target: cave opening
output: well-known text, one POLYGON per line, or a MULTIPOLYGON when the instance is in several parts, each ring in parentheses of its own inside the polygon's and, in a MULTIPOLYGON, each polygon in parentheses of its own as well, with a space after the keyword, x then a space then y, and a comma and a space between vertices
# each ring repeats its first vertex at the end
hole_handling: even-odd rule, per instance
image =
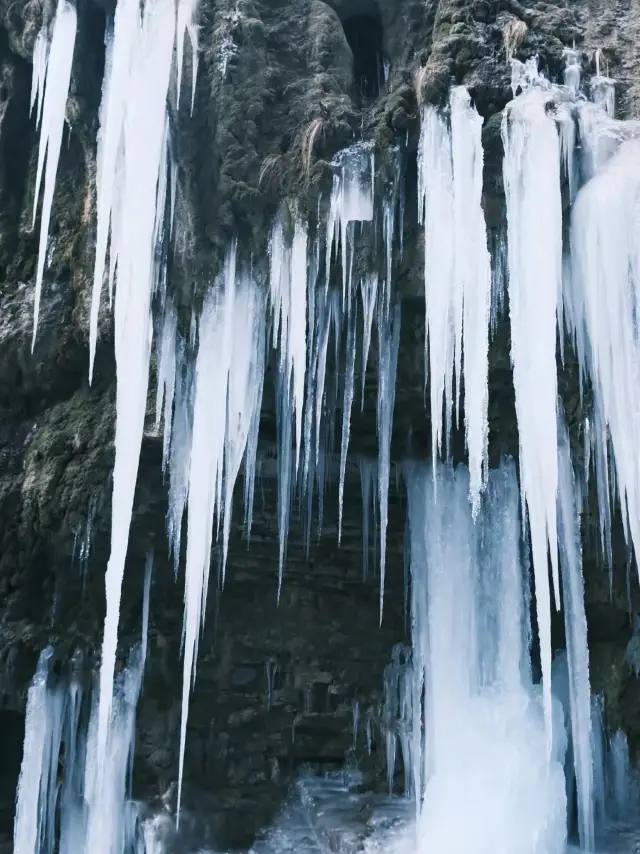
POLYGON ((383 86, 385 77, 383 53, 383 27, 380 13, 375 6, 367 4, 366 8, 344 18, 342 22, 346 37, 353 54, 353 63, 354 81, 362 99, 373 99, 378 97, 383 86))

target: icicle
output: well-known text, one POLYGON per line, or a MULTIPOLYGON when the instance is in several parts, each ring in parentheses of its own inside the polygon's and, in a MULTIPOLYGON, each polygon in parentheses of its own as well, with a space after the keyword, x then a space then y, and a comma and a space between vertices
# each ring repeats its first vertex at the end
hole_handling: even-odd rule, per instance
POLYGON ((38 120, 42 109, 37 170, 34 197, 33 225, 35 226, 41 184, 44 170, 44 191, 41 214, 41 221, 34 304, 34 320, 32 342, 32 351, 35 345, 38 322, 40 297, 47 251, 48 235, 65 119, 65 111, 69 88, 77 25, 76 6, 66 0, 59 0, 54 21, 50 48, 46 59, 46 49, 38 35, 34 55, 34 85, 31 98, 39 97, 38 120))
POLYGON ((443 445, 443 404, 444 408, 444 443, 448 455, 453 411, 459 416, 463 369, 465 394, 465 432, 471 470, 470 493, 474 514, 478 511, 480 493, 485 479, 488 438, 488 342, 491 296, 491 267, 481 201, 483 160, 481 137, 482 119, 471 105, 470 95, 463 86, 451 90, 451 137, 443 119, 433 107, 424 108, 419 153, 419 216, 425 227, 425 367, 431 386, 432 459, 434 464, 443 445))
MULTIPOLYGON (((482 119, 471 105, 470 95, 464 87, 455 87, 451 93, 451 115, 454 207, 454 246, 456 293, 462 295, 463 365, 464 379, 465 435, 469 455, 470 493, 474 517, 479 509, 480 493, 486 481, 488 445, 488 358, 491 288, 491 267, 482 202, 483 168, 483 153, 481 137, 482 119)), ((457 380, 459 393, 460 379, 458 375, 457 380)))
POLYGON ((163 450, 163 471, 165 470, 169 457, 169 451, 171 444, 171 437, 176 378, 176 368, 177 314, 171 302, 166 305, 162 326, 158 339, 156 404, 154 430, 159 433, 161 420, 164 419, 163 450))
POLYGON ((193 360, 186 357, 184 340, 178 339, 176 346, 176 375, 175 402, 168 464, 169 468, 169 487, 167 521, 169 547, 174 559, 174 571, 177 577, 180 554, 183 515, 188 495, 189 479, 189 469, 193 424, 193 400, 195 388, 195 373, 193 360))
POLYGON ((232 350, 230 358, 227 404, 227 431, 225 446, 224 510, 222 577, 224 583, 232 513, 232 499, 236 481, 244 457, 246 466, 255 466, 265 367, 265 305, 259 289, 252 281, 240 284, 234 308, 232 350))
MULTIPOLYGON (((131 63, 129 71, 121 77, 116 65, 117 45, 114 35, 113 62, 108 88, 112 92, 116 80, 126 89, 115 100, 124 99, 124 120, 121 111, 106 109, 107 126, 113 120, 118 126, 114 133, 122 136, 121 157, 118 169, 123 170, 118 233, 118 277, 115 301, 115 348, 117 383, 115 457, 113 480, 111 550, 105 581, 107 603, 100 675, 97 769, 104 768, 111 708, 122 581, 126 556, 146 407, 152 332, 150 302, 154 288, 156 219, 164 213, 156 210, 159 171, 163 158, 166 101, 173 54, 175 15, 173 0, 157 0, 152 7, 147 4, 140 28, 136 28, 135 49, 122 60, 131 63)), ((110 128, 104 128, 105 136, 111 136, 110 128)))
POLYGON ((400 687, 405 717, 410 716, 408 745, 418 816, 417 835, 424 850, 440 850, 444 839, 449 851, 490 851, 565 852, 566 840, 566 798, 562 764, 565 750, 560 705, 554 700, 554 753, 547 755, 543 701, 527 676, 529 656, 525 623, 517 480, 512 460, 489 475, 485 499, 474 524, 468 499, 469 479, 467 470, 436 464, 435 475, 423 466, 409 465, 406 470, 411 551, 411 593, 412 663, 409 688, 400 687), (473 821, 460 821, 460 803, 473 821))
POLYGON ((571 728, 577 789, 578 825, 581 847, 588 851, 594 850, 594 787, 591 751, 592 734, 591 727, 591 697, 589 675, 589 655, 587 639, 587 624, 585 611, 579 524, 579 511, 574 502, 575 485, 570 453, 569 436, 559 407, 558 421, 559 471, 558 510, 566 640, 569 683, 571 728))
POLYGON ((352 289, 351 276, 354 248, 355 222, 372 222, 374 212, 374 154, 370 143, 358 143, 338 153, 333 162, 334 176, 327 227, 326 248, 326 283, 328 287, 334 246, 337 255, 339 246, 342 274, 342 291, 343 303, 350 298, 352 289))
POLYGON ((390 473, 390 457, 398 355, 401 320, 400 302, 397 301, 391 316, 386 320, 380 307, 378 314, 378 330, 379 352, 377 410, 377 427, 379 450, 378 473, 378 497, 380 517, 380 623, 382 623, 385 580, 386 549, 388 507, 388 497, 390 473))
POLYGON ((143 596, 142 621, 141 644, 141 653, 142 667, 144 668, 147 655, 150 602, 151 581, 153 572, 154 555, 151 550, 146 556, 143 596))
POLYGON ((549 749, 552 743, 551 668, 551 626, 548 554, 550 553, 555 601, 560 606, 556 511, 558 475, 557 433, 556 314, 562 279, 562 219, 560 185, 560 146, 555 122, 546 109, 548 95, 540 86, 533 86, 507 106, 502 126, 505 155, 503 168, 507 204, 510 314, 513 370, 520 450, 520 470, 523 501, 526 505, 531 537, 545 704, 545 712, 549 749))
POLYGON ((637 557, 640 550, 640 460, 636 451, 640 437, 636 403, 640 387, 640 348, 637 337, 638 294, 640 290, 640 257, 638 251, 638 231, 640 142, 633 140, 622 143, 618 150, 578 194, 573 210, 571 234, 572 274, 565 289, 566 314, 572 327, 577 351, 584 374, 590 378, 594 396, 594 421, 593 425, 597 488, 603 551, 610 555, 610 509, 607 494, 617 488, 625 533, 637 557), (609 482, 608 436, 614 461, 615 486, 609 482))
POLYGON ((362 394, 361 411, 364 407, 364 398, 366 378, 366 374, 371 337, 372 328, 376 305, 378 286, 378 278, 377 274, 369 274, 361 279, 360 287, 363 310, 363 337, 362 360, 362 394))
POLYGON ((177 48, 177 73, 176 96, 176 110, 179 109, 183 63, 184 41, 186 32, 188 33, 192 50, 192 80, 191 103, 191 113, 193 113, 198 65, 198 27, 195 21, 198 0, 178 0, 176 44, 177 48))
POLYGON ((30 116, 33 112, 33 109, 37 101, 36 122, 36 127, 40 127, 44 97, 44 93, 50 44, 47 30, 44 26, 38 33, 34 46, 32 65, 33 63, 31 94, 30 97, 30 116))
POLYGON ((443 404, 444 400, 445 437, 448 452, 453 401, 453 370, 459 348, 452 335, 454 320, 461 316, 462 304, 457 305, 454 287, 454 229, 452 200, 453 196, 453 178, 451 158, 451 143, 445 122, 433 106, 423 108, 418 160, 418 187, 419 221, 425 228, 425 370, 430 378, 430 398, 432 449, 432 459, 434 466, 443 443, 443 404))
POLYGON ((354 394, 354 382, 356 339, 357 312, 355 306, 347 319, 348 326, 346 346, 346 366, 343 404, 339 484, 339 509, 338 542, 340 544, 342 530, 344 484, 349 438, 351 412, 354 394))
POLYGON ((264 305, 259 289, 251 279, 236 276, 236 248, 234 243, 226 258, 223 281, 206 295, 198 331, 199 347, 197 358, 192 440, 189 468, 188 507, 188 532, 185 576, 184 655, 178 794, 178 814, 180 809, 190 691, 194 682, 199 633, 204 621, 207 597, 214 519, 219 527, 223 518, 223 543, 222 576, 223 582, 230 529, 234 486, 246 449, 250 431, 261 405, 264 373, 264 305))
POLYGON ((98 136, 97 201, 97 233, 90 322, 90 353, 89 380, 92 380, 97 338, 98 320, 110 227, 112 232, 111 249, 111 267, 109 279, 110 305, 113 283, 113 271, 117 258, 119 243, 114 210, 123 191, 124 174, 122 149, 133 56, 139 39, 140 25, 139 3, 135 0, 118 0, 112 32, 107 33, 105 73, 100 111, 100 128, 98 136))

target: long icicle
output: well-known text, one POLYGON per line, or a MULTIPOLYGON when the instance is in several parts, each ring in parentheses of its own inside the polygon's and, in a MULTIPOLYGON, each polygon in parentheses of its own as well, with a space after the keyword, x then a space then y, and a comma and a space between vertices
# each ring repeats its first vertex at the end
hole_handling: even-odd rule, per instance
POLYGON ((379 450, 378 471, 378 493, 380 524, 380 623, 382 623, 385 580, 387 528, 388 516, 388 498, 392 431, 401 320, 400 300, 396 300, 395 308, 387 318, 383 304, 378 307, 378 329, 379 351, 377 409, 377 426, 379 450))
POLYGON ((34 56, 34 84, 32 88, 32 103, 37 94, 39 99, 38 122, 42 108, 42 118, 34 199, 33 225, 35 225, 40 189, 44 170, 44 186, 34 304, 34 319, 32 341, 32 352, 35 345, 39 315, 39 308, 44 270, 47 254, 48 235, 65 119, 65 110, 69 88, 77 25, 76 7, 67 0, 59 0, 54 21, 50 47, 46 61, 42 58, 46 48, 38 35, 34 56))
POLYGON ((152 332, 150 302, 154 287, 156 219, 163 217, 164 211, 156 209, 160 167, 163 160, 166 101, 172 61, 175 30, 175 11, 173 0, 158 0, 153 6, 147 5, 137 36, 129 78, 124 81, 127 87, 121 169, 123 173, 121 208, 122 226, 119 232, 117 285, 115 303, 115 346, 117 382, 115 456, 113 478, 111 550, 105 578, 106 608, 101 668, 98 725, 98 769, 105 765, 109 722, 113 698, 113 686, 122 585, 146 409, 152 332))
POLYGON ((502 124, 505 153, 503 168, 507 204, 510 318, 515 399, 519 433, 521 490, 528 517, 531 538, 541 656, 545 718, 549 751, 552 743, 551 650, 551 612, 548 557, 550 553, 555 601, 559 607, 559 587, 556 501, 558 480, 556 335, 558 298, 561 292, 562 262, 562 216, 560 186, 560 144, 555 122, 546 109, 548 95, 535 84, 507 106, 502 124))

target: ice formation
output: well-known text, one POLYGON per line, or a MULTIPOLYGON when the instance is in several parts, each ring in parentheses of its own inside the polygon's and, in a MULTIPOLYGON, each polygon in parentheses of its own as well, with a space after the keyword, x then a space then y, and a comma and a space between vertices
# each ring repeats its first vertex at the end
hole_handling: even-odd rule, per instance
POLYGON ((224 578, 232 511, 232 496, 251 430, 261 406, 264 374, 265 324, 264 300, 256 283, 237 268, 235 244, 229 251, 221 280, 206 296, 198 329, 198 351, 195 373, 195 387, 187 501, 188 525, 185 576, 183 649, 184 657, 178 795, 178 814, 180 809, 190 690, 194 680, 199 635, 205 615, 214 527, 223 529, 222 582, 224 578))
MULTIPOLYGON (((97 767, 104 767, 111 707, 122 581, 127 550, 146 407, 152 334, 151 299, 157 280, 155 257, 158 224, 165 214, 156 204, 167 176, 160 171, 166 161, 166 105, 175 36, 175 9, 173 0, 159 0, 140 17, 138 4, 129 0, 120 0, 117 10, 111 54, 104 85, 101 134, 105 142, 101 150, 99 182, 112 182, 111 192, 98 207, 98 220, 108 232, 111 223, 111 259, 117 258, 117 281, 114 310, 116 371, 117 377, 115 456, 113 482, 111 552, 105 578, 107 600, 100 681, 97 767), (106 139, 112 139, 115 151, 111 175, 107 174, 106 139)), ((94 286, 94 302, 100 297, 94 286)))
POLYGON ((136 707, 142 683, 147 645, 151 560, 147 561, 143 596, 143 621, 141 642, 130 650, 128 663, 116 679, 107 734, 108 749, 103 766, 98 767, 99 701, 96 687, 92 697, 83 690, 82 668, 86 665, 81 657, 73 657, 69 681, 56 677, 54 670, 55 653, 51 646, 42 652, 28 695, 23 758, 17 792, 13 849, 19 854, 75 854, 83 849, 98 854, 126 854, 136 843, 136 823, 127 821, 127 815, 137 807, 130 799, 130 770, 134 743, 136 707))
POLYGON ((521 560, 518 489, 514 464, 507 462, 490 474, 486 499, 474 525, 468 499, 469 471, 437 465, 435 475, 422 466, 410 467, 407 479, 411 539, 413 694, 419 762, 414 764, 415 784, 423 795, 418 822, 418 846, 421 851, 475 852, 509 854, 563 854, 566 841, 566 804, 563 769, 565 742, 559 704, 554 700, 554 742, 551 753, 547 752, 543 704, 530 679, 527 611, 521 560), (460 821, 459 804, 465 803, 465 821, 460 821))
POLYGON ((556 501, 558 483, 556 342, 558 305, 562 292, 562 214, 560 180, 560 139, 554 118, 546 108, 551 95, 537 77, 535 63, 525 69, 531 82, 520 81, 525 90, 506 107, 502 128, 505 152, 503 169, 507 207, 509 281, 508 285, 511 334, 511 350, 519 437, 521 490, 530 530, 542 664, 545 716, 550 740, 552 719, 551 698, 551 598, 549 580, 549 554, 556 606, 560 603, 556 501))
POLYGON ((42 203, 38 259, 35 288, 32 350, 35 345, 39 315, 39 305, 46 259, 49 230, 56 178, 64 128, 66 103, 69 89, 77 25, 76 5, 68 0, 59 0, 50 36, 47 31, 41 31, 36 38, 33 59, 33 77, 31 99, 31 110, 38 100, 37 122, 40 127, 40 135, 34 201, 33 223, 35 227, 41 183, 44 174, 44 191, 42 203))

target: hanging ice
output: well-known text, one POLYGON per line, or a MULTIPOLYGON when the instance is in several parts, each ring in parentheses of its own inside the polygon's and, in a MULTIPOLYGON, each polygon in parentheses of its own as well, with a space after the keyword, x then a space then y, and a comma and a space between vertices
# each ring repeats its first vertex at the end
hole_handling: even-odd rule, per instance
POLYGON ((486 497, 474 525, 468 500, 468 472, 437 465, 434 475, 423 467, 408 467, 407 480, 411 549, 413 742, 419 750, 414 767, 420 813, 417 830, 420 850, 467 854, 564 854, 566 841, 566 803, 562 765, 565 745, 559 704, 554 703, 554 743, 551 757, 546 753, 543 705, 530 681, 526 599, 521 562, 518 490, 514 464, 510 460, 489 475, 486 497), (460 820, 460 803, 464 804, 465 821, 460 820))
MULTIPOLYGON (((150 302, 154 287, 157 220, 163 218, 164 210, 157 210, 158 187, 165 178, 160 173, 164 158, 166 100, 172 63, 175 27, 175 9, 173 0, 157 0, 152 7, 147 4, 142 20, 136 23, 133 35, 126 28, 114 34, 112 62, 105 85, 109 106, 105 109, 106 125, 103 129, 105 138, 121 136, 116 170, 120 171, 119 225, 112 235, 117 235, 117 284, 115 302, 115 346, 117 382, 115 456, 113 480, 111 551, 105 579, 107 604, 100 676, 97 768, 104 768, 111 708, 121 591, 146 407, 152 332, 150 302), (122 62, 130 64, 128 72, 122 74, 116 58, 121 56, 118 35, 124 40, 133 39, 131 52, 123 51, 122 62), (111 97, 120 108, 111 110, 111 97), (115 93, 116 85, 125 88, 115 93), (117 126, 111 131, 112 120, 117 126)), ((118 11, 126 12, 129 0, 120 0, 118 11)), ((106 159, 103 153, 101 175, 106 180, 106 159)), ((105 206, 100 215, 108 217, 110 212, 105 206)))
POLYGON ((396 386, 396 379, 401 321, 400 301, 398 300, 388 319, 383 307, 379 305, 378 316, 378 338, 379 348, 377 411, 378 459, 378 494, 380 525, 380 623, 382 623, 384 596, 386 557, 386 551, 391 445, 396 386))
POLYGON ((295 476, 298 472, 302 441, 302 436, 307 349, 307 227, 296 217, 291 241, 286 240, 284 219, 278 217, 272 233, 270 244, 270 294, 273 317, 273 345, 279 348, 279 365, 277 382, 278 476, 278 520, 280 545, 278 599, 280 595, 287 543, 294 466, 291 455, 293 438, 293 420, 295 416, 295 476))
POLYGON ((54 842, 54 811, 58 759, 62 734, 62 708, 63 698, 59 692, 51 692, 48 688, 48 683, 53 653, 52 648, 47 648, 41 654, 35 676, 28 693, 23 757, 17 791, 14 830, 14 851, 18 854, 52 854, 54 842))
POLYGON ((470 93, 463 87, 455 87, 451 93, 451 122, 453 174, 455 292, 462 295, 463 372, 464 384, 465 434, 469 457, 470 493, 474 515, 478 511, 481 490, 486 480, 488 444, 488 356, 491 291, 491 267, 482 202, 483 170, 483 152, 481 138, 482 119, 471 105, 470 93))
POLYGON ((41 32, 37 37, 34 51, 31 108, 37 97, 39 103, 37 117, 40 128, 40 137, 34 199, 33 226, 35 226, 41 184, 44 172, 44 191, 42 204, 38 259, 35 288, 32 351, 35 344, 38 323, 40 298, 46 257, 50 220, 65 119, 65 111, 70 82, 77 24, 76 6, 67 0, 58 0, 50 45, 45 34, 41 32))
POLYGON ((343 507, 344 483, 349 439, 351 412, 354 394, 354 383, 357 317, 356 302, 347 316, 348 325, 346 347, 346 362, 342 418, 339 487, 339 509, 338 542, 341 540, 343 507))
POLYGON ((584 602, 579 517, 574 497, 576 491, 570 453, 569 437, 559 409, 559 470, 558 515, 567 655, 571 733, 577 789, 578 825, 581 847, 592 852, 594 845, 594 789, 592 759, 591 698, 589 674, 589 655, 587 639, 587 625, 584 602))
MULTIPOLYGON (((578 194, 573 211, 571 231, 572 274, 565 290, 566 317, 572 329, 583 371, 590 379, 594 392, 597 468, 601 478, 607 479, 607 435, 609 436, 615 464, 615 480, 626 535, 637 557, 640 547, 640 460, 637 451, 640 434, 640 421, 636 404, 640 387, 640 349, 637 336, 638 297, 640 290, 639 218, 640 206, 640 140, 629 140, 621 144, 618 150, 578 194)), ((608 509, 605 494, 610 485, 606 482, 597 490, 601 512, 607 512, 603 526, 603 536, 608 528, 608 509)))
POLYGON ((448 454, 453 410, 459 418, 461 389, 464 381, 465 405, 465 432, 470 464, 470 492, 474 513, 478 511, 480 493, 485 479, 488 438, 488 344, 491 298, 491 269, 483 211, 481 207, 483 163, 481 136, 482 119, 471 105, 469 93, 463 86, 451 90, 451 134, 444 120, 432 106, 423 110, 419 155, 419 217, 425 228, 425 359, 429 379, 433 462, 442 450, 443 440, 448 454))
POLYGON ((189 463, 187 552, 186 557, 184 607, 184 655, 178 793, 178 814, 180 809, 190 690, 194 681, 199 634, 204 621, 207 597, 214 522, 223 528, 222 580, 224 576, 231 520, 233 490, 246 449, 251 427, 260 412, 264 374, 264 303, 256 283, 236 271, 236 244, 228 252, 222 279, 206 296, 198 331, 198 353, 196 367, 192 438, 189 463))
POLYGON ((550 553, 555 601, 559 605, 559 589, 556 502, 558 475, 557 431, 556 316, 562 280, 562 219, 560 185, 560 144, 555 122, 547 110, 548 92, 535 82, 506 107, 502 125, 505 154, 503 168, 507 206, 511 348, 520 452, 520 476, 522 495, 530 529, 540 641, 546 725, 551 745, 551 649, 549 567, 550 553))
POLYGON ((373 322, 376 306, 378 286, 378 278, 377 274, 370 274, 365 276, 361 280, 360 287, 363 310, 363 333, 362 356, 362 399, 361 408, 364 408, 364 397, 366 378, 366 374, 373 322))
POLYGON ((341 260, 343 302, 349 302, 352 286, 352 274, 354 254, 355 224, 372 221, 374 212, 374 155, 372 146, 368 143, 358 143, 338 153, 333 164, 335 169, 328 218, 326 244, 326 275, 328 284, 334 250, 341 260))

